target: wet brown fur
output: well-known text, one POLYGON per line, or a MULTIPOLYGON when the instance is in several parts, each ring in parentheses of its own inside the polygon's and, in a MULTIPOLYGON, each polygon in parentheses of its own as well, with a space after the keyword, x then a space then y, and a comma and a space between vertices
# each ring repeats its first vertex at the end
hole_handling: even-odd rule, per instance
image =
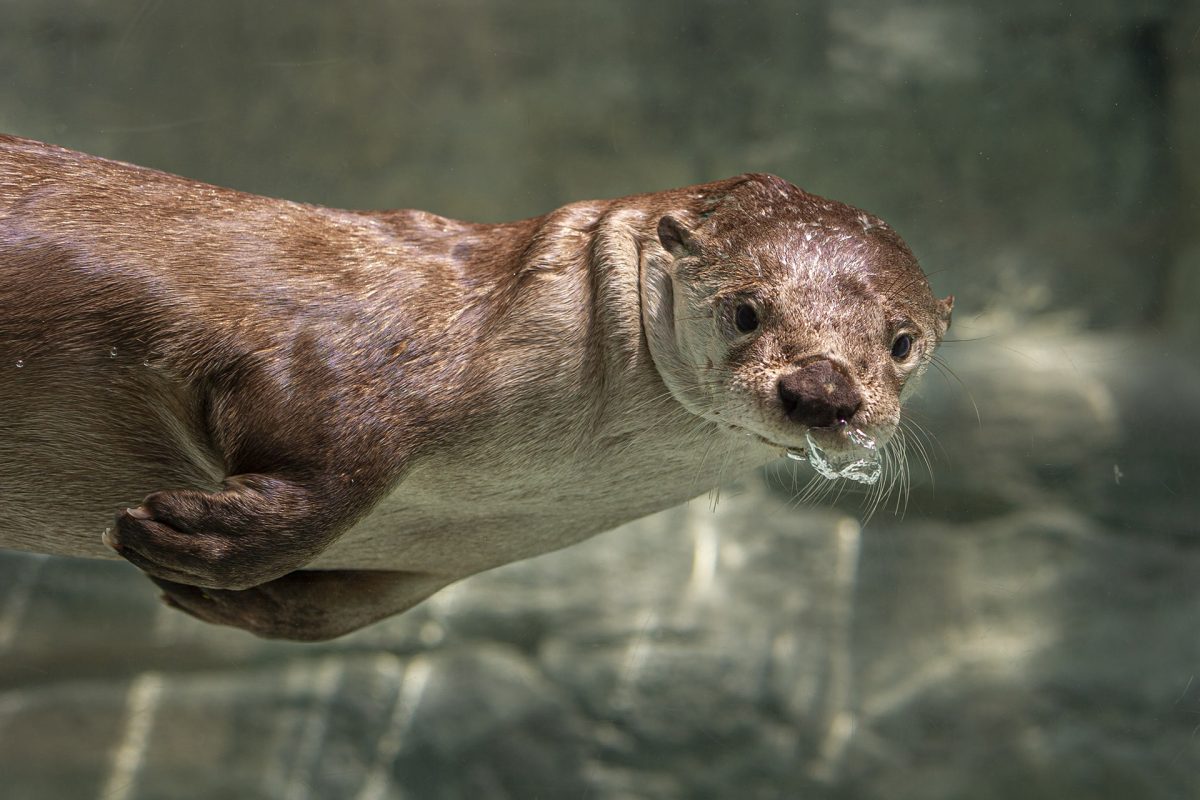
POLYGON ((772 176, 751 175, 677 190, 569 205, 541 217, 499 225, 468 224, 419 211, 354 212, 254 196, 14 137, 0 138, 0 546, 76 555, 120 554, 152 576, 171 603, 202 619, 295 639, 329 638, 409 607, 451 581, 502 563, 554 549, 708 490, 722 475, 710 451, 717 441, 730 469, 745 469, 776 457, 803 433, 772 416, 771 389, 781 370, 844 339, 850 304, 870 310, 858 344, 836 350, 876 407, 896 408, 905 377, 874 354, 898 323, 920 330, 925 359, 948 324, 949 304, 937 305, 908 249, 883 223, 853 208, 813 197, 772 176), (692 394, 705 380, 691 353, 672 340, 674 302, 685 295, 707 313, 711 365, 731 397, 709 406, 692 394), (741 342, 721 338, 723 297, 757 296, 765 315, 762 336, 741 342), (797 259, 840 263, 814 293, 797 278, 797 259), (681 241, 659 240, 663 217, 676 221, 681 241), (827 252, 815 247, 804 231, 817 230, 827 252))

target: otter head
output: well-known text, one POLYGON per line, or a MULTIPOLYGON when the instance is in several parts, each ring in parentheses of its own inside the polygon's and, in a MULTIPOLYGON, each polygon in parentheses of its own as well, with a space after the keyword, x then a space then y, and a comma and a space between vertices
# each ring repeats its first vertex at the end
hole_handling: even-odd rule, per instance
POLYGON ((672 209, 657 220, 657 244, 642 250, 642 323, 652 358, 670 393, 692 413, 781 449, 798 452, 814 441, 830 453, 850 452, 861 445, 856 430, 885 445, 899 426, 901 402, 930 362, 934 350, 949 326, 953 298, 935 300, 924 274, 907 246, 883 221, 853 207, 819 198, 773 176, 752 175, 700 188, 683 207, 672 209))

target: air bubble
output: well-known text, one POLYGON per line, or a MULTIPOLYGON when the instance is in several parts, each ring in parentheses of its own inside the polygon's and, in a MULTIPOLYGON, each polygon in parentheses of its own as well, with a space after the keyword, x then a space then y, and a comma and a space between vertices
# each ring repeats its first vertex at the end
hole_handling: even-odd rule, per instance
POLYGON ((875 439, 857 428, 850 428, 846 433, 846 438, 858 448, 847 453, 830 454, 813 439, 811 432, 806 435, 807 449, 803 451, 789 449, 786 454, 790 459, 808 462, 820 475, 830 480, 844 478, 868 485, 877 483, 882 471, 875 439))
POLYGON ((24 359, 17 359, 15 363, 15 367, 17 368, 21 368, 23 367, 25 363, 24 359))
POLYGON ((114 358, 118 355, 118 350, 116 346, 109 348, 109 354, 110 358, 114 358))
POLYGON ((846 434, 847 438, 854 444, 866 451, 876 452, 876 443, 874 439, 864 432, 856 428, 850 428, 846 434))

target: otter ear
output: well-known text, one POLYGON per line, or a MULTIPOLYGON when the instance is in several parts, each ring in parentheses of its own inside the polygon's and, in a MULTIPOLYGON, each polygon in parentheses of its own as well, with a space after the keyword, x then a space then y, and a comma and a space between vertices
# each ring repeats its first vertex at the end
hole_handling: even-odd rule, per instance
POLYGON ((682 222, 669 215, 665 215, 659 221, 657 228, 657 234, 660 242, 667 251, 677 258, 694 255, 698 252, 698 244, 695 237, 682 222))
POLYGON ((943 333, 950 328, 952 312, 954 301, 954 296, 950 295, 945 298, 938 301, 938 315, 939 319, 942 324, 943 333))

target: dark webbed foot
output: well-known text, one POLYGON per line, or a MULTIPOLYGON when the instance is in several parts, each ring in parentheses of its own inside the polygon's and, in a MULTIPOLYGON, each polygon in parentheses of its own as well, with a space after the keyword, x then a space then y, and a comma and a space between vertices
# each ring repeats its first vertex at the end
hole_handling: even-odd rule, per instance
POLYGON ((115 528, 104 535, 106 544, 150 576, 193 586, 235 590, 258 586, 302 567, 314 558, 336 535, 322 509, 315 507, 311 492, 295 483, 266 475, 246 475, 229 478, 223 491, 170 490, 150 494, 140 506, 118 514, 115 528))
POLYGON ((265 638, 316 641, 332 639, 409 608, 431 595, 447 583, 446 579, 419 573, 344 570, 306 571, 294 572, 259 586, 242 590, 211 589, 181 584, 155 577, 150 578, 164 591, 163 600, 169 605, 203 621, 240 628, 265 638))

